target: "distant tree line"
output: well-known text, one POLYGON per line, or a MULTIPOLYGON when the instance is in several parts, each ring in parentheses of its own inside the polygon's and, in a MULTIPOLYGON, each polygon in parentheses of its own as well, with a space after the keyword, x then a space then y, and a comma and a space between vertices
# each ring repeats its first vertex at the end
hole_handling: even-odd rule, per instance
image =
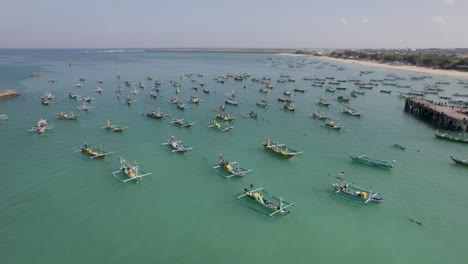
POLYGON ((452 69, 468 71, 468 57, 463 58, 455 55, 426 54, 419 53, 411 54, 390 53, 372 52, 374 53, 358 51, 347 50, 343 51, 334 51, 330 53, 330 57, 351 59, 368 60, 386 63, 392 63, 399 62, 411 65, 425 67, 443 69, 452 69))

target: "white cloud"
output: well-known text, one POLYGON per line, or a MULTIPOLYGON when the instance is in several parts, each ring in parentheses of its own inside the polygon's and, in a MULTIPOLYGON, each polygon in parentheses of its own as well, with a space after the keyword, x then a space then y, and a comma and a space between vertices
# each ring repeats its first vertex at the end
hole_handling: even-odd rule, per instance
POLYGON ((445 18, 441 16, 434 16, 432 20, 437 23, 441 24, 445 24, 445 18))
POLYGON ((367 18, 362 18, 360 21, 363 23, 368 23, 369 21, 369 19, 367 18))
POLYGON ((442 4, 444 6, 452 6, 454 4, 454 0, 444 0, 442 4))
POLYGON ((340 17, 339 22, 343 24, 348 24, 349 23, 347 19, 343 18, 341 18, 340 17))

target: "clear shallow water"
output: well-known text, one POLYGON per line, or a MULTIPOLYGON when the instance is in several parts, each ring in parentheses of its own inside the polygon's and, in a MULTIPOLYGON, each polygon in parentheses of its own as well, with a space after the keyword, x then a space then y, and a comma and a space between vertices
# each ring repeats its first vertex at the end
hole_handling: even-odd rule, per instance
POLYGON ((467 234, 468 198, 466 191, 468 170, 452 163, 449 156, 468 158, 467 146, 435 139, 433 133, 435 129, 403 112, 403 101, 396 96, 397 87, 390 95, 379 93, 379 86, 350 101, 349 105, 365 113, 360 119, 341 115, 342 107, 335 98, 340 94, 348 95, 354 85, 350 82, 342 84, 349 90, 333 94, 312 86, 303 77, 320 77, 333 76, 337 79, 383 79, 389 72, 408 79, 400 84, 411 84, 417 90, 438 80, 451 82, 444 93, 465 92, 457 80, 439 76, 417 82, 410 81, 411 73, 337 64, 347 68, 343 72, 327 65, 317 70, 316 59, 301 59, 275 55, 199 53, 101 52, 97 50, 1 50, 0 55, 0 87, 16 89, 23 95, 15 99, 0 102, 0 112, 9 115, 9 121, 0 123, 2 173, 0 179, 0 239, 2 263, 129 263, 238 263, 242 261, 281 263, 286 261, 328 263, 346 262, 415 263, 462 263, 468 261, 464 246, 467 234), (251 210, 235 198, 251 183, 262 186, 296 204, 290 215, 267 218, 251 210), (348 179, 382 192, 385 199, 384 204, 365 206, 352 204, 334 196, 330 186, 335 181, 327 174, 345 171, 348 179), (223 102, 225 93, 236 91, 242 105, 227 108, 235 119, 233 132, 221 132, 208 129, 207 125, 215 114, 210 108, 223 102), (139 184, 121 184, 110 173, 119 169, 118 156, 134 160, 145 170, 154 173, 139 184), (227 160, 238 161, 243 167, 254 170, 244 178, 225 180, 214 173, 209 166, 215 164, 221 152, 227 160), (246 72, 258 78, 270 76, 275 89, 267 96, 257 92, 261 85, 250 81, 236 82, 230 79, 224 85, 214 82, 213 77, 229 73, 240 74, 246 72), (328 130, 310 116, 321 96, 333 104, 325 111, 345 126, 341 132, 328 130), (290 160, 283 160, 262 149, 261 142, 269 137, 305 153, 290 160), (125 87, 124 81, 144 82, 147 88, 132 96, 135 102, 130 108, 117 98, 115 92, 119 84, 115 79, 116 61, 120 64, 121 84, 125 96, 134 89, 125 87), (348 152, 365 154, 383 160, 397 160, 395 170, 387 171, 355 163, 347 156, 348 152), (115 153, 100 161, 82 158, 73 152, 85 141, 115 153), (292 95, 297 109, 295 113, 284 112, 276 100, 283 91, 297 86, 309 89, 307 93, 292 95), (204 100, 198 105, 187 104, 183 112, 167 101, 176 91, 169 84, 170 78, 182 84, 179 99, 187 100, 192 94, 204 100), (180 156, 160 144, 172 135, 195 149, 180 156), (76 110, 79 102, 68 98, 68 91, 95 98, 94 109, 87 114, 76 110), (42 116, 56 127, 43 135, 26 132, 42 116), (179 79, 182 74, 193 72, 211 91, 209 95, 193 90, 190 78, 179 79), (155 100, 148 96, 154 83, 145 79, 149 75, 162 82, 161 97, 155 100), (165 120, 155 120, 142 115, 149 108, 159 109, 172 115, 165 120), (175 127, 169 122, 174 116, 198 123, 189 129, 175 127), (122 134, 110 133, 101 128, 108 121, 129 128, 122 134), (79 113, 78 121, 55 120, 54 114, 61 111, 79 113), (41 105, 39 97, 48 90, 58 97, 49 107, 41 105), (275 83, 281 74, 290 74, 297 83, 275 83), (272 106, 267 109, 257 108, 255 101, 267 98, 272 106), (259 119, 244 119, 241 114, 253 110, 258 113, 259 119), (103 80, 104 95, 91 92, 98 86, 97 80, 103 80), (305 62, 304 67, 288 68, 289 60, 305 62), (87 79, 82 88, 73 88, 81 76, 87 79), (373 70, 375 74, 358 77, 361 70, 373 70), (395 142, 407 147, 406 151, 391 148, 395 142), (281 61, 275 68, 267 57, 281 61), (28 78, 33 73, 41 74, 41 78, 28 78), (408 218, 421 222, 423 227, 411 222, 408 218))

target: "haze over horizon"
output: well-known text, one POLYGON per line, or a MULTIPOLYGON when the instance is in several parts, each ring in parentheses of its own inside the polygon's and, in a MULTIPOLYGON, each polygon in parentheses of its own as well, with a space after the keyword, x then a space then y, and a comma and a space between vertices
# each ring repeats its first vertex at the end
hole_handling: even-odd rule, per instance
POLYGON ((104 0, 95 2, 87 0, 73 2, 53 0, 35 1, 23 1, 5 0, 0 17, 0 35, 0 48, 178 48, 287 48, 295 49, 306 48, 468 48, 468 35, 463 33, 468 25, 468 0, 384 1, 362 0, 353 1, 295 0, 286 2, 277 0, 197 1, 182 0, 173 2, 144 0, 136 1, 118 1, 104 0))

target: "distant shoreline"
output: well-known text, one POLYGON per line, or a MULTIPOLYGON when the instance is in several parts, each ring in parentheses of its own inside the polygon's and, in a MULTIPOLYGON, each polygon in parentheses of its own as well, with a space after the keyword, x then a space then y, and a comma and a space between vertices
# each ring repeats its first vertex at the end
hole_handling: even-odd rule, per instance
POLYGON ((302 57, 312 57, 320 59, 335 61, 345 63, 350 63, 355 64, 372 67, 376 67, 411 72, 427 74, 441 75, 445 76, 456 77, 468 78, 468 72, 465 72, 453 70, 435 69, 415 66, 405 65, 394 65, 386 63, 381 63, 370 61, 357 60, 347 59, 334 58, 325 56, 317 56, 305 54, 301 54, 281 53, 281 55, 295 56, 302 57))
POLYGON ((173 49, 169 48, 167 49, 144 49, 145 52, 196 52, 219 53, 251 53, 274 54, 288 54, 293 52, 296 50, 286 49, 265 49, 245 48, 246 49, 240 48, 219 48, 221 49, 213 48, 199 48, 201 49, 193 48, 179 48, 173 49))

